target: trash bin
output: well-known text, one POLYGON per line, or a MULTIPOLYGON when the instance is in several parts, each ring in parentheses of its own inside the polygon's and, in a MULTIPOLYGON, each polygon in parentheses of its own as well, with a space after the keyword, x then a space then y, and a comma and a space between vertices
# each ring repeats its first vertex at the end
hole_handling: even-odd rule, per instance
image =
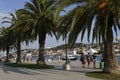
POLYGON ((104 62, 100 62, 100 69, 103 69, 104 67, 104 62))

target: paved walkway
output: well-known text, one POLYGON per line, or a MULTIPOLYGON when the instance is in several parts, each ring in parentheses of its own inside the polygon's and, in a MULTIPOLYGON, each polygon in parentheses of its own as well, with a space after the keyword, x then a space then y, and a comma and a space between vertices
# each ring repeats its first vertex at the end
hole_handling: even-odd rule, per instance
POLYGON ((4 66, 2 62, 0 62, 0 80, 101 80, 99 79, 92 78, 85 76, 85 74, 86 72, 95 71, 101 70, 99 69, 94 69, 82 68, 80 67, 81 65, 79 61, 72 61, 71 64, 71 70, 69 71, 63 70, 62 67, 65 62, 64 61, 60 63, 59 63, 56 61, 50 61, 52 62, 47 62, 47 64, 54 65, 55 67, 55 69, 30 69, 20 68, 16 68, 4 66))

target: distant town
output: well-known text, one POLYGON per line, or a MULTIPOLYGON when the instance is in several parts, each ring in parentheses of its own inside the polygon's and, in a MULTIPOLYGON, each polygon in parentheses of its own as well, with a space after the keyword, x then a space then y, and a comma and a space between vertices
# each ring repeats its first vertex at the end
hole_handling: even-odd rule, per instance
MULTIPOLYGON (((46 48, 45 51, 45 55, 51 56, 58 55, 62 55, 66 53, 65 51, 67 50, 67 53, 71 55, 78 55, 82 53, 87 54, 88 53, 92 53, 90 54, 94 53, 101 54, 104 52, 103 47, 105 47, 101 44, 102 45, 94 44, 89 44, 79 43, 75 43, 72 48, 68 47, 68 45, 64 45, 66 44, 58 46, 51 48, 46 48)), ((21 51, 22 55, 26 55, 24 54, 28 55, 26 54, 30 55, 34 55, 32 56, 36 55, 36 57, 39 53, 38 49, 22 49, 21 51)), ((114 48, 116 55, 120 55, 120 44, 118 43, 114 43, 114 48)), ((16 55, 16 50, 15 52, 11 52, 10 54, 16 55)), ((3 55, 2 53, 1 56, 5 56, 5 54, 3 55)))

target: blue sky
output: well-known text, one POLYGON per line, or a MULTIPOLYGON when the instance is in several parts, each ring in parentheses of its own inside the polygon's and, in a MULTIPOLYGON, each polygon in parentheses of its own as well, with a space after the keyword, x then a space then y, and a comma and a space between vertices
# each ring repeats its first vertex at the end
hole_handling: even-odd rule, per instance
MULTIPOLYGON (((0 22, 3 20, 1 18, 5 16, 8 16, 9 11, 10 12, 14 12, 16 10, 24 7, 24 3, 27 1, 31 1, 29 0, 0 0, 0 7, 1 5, 0 10, 0 22)), ((60 40, 62 39, 58 40, 58 43, 56 40, 54 36, 52 38, 48 36, 47 35, 46 43, 45 47, 53 47, 59 45, 64 44, 64 41, 60 40)), ((38 48, 38 43, 36 40, 33 44, 32 42, 29 46, 26 46, 23 44, 22 48, 38 48)), ((87 42, 85 37, 83 42, 87 42)), ((80 42, 80 40, 78 37, 77 42, 80 42)), ((120 32, 118 32, 118 33, 120 37, 120 32)), ((0 25, 1 27, 1 22, 0 25)))
POLYGON ((24 3, 25 2, 30 0, 0 0, 0 4, 1 8, 0 6, 0 12, 4 12, 5 13, 14 11, 20 8, 23 8, 24 6, 23 7, 24 3))

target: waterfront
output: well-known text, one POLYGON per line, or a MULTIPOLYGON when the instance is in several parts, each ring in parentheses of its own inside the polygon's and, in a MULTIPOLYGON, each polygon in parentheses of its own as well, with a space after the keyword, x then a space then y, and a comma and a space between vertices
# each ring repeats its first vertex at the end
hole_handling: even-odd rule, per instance
MULTIPOLYGON (((59 60, 58 59, 58 55, 53 55, 55 56, 45 56, 45 61, 50 61, 48 60, 53 61, 59 60)), ((97 55, 96 59, 98 63, 99 62, 100 62, 102 58, 102 56, 101 55, 97 55)), ((119 65, 120 63, 120 55, 117 55, 116 58, 119 65)), ((78 55, 75 55, 76 58, 77 56, 77 60, 74 61, 80 61, 80 57, 82 56, 78 55)), ((33 60, 37 60, 38 58, 38 56, 33 56, 33 60)), ((63 59, 63 61, 64 61, 64 60, 63 59)))

